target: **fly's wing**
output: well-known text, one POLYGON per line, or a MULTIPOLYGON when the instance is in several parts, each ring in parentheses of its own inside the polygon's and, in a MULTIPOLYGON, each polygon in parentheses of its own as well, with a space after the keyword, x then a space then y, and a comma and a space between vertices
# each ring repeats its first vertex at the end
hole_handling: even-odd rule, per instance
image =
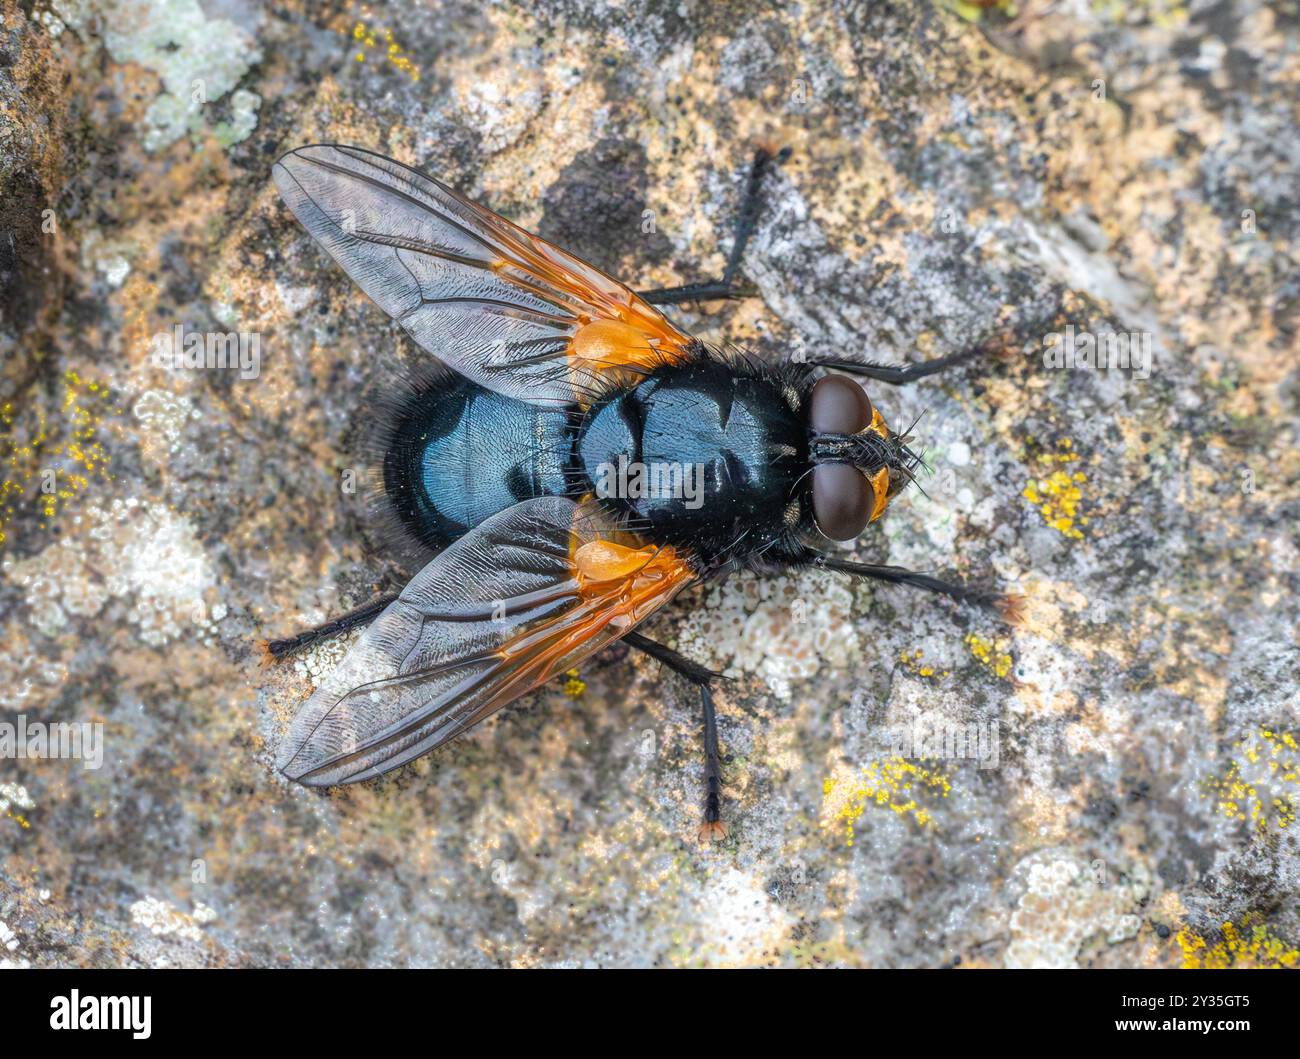
POLYGON ((539 684, 625 634, 695 577, 691 567, 668 548, 620 546, 599 524, 594 509, 563 498, 547 497, 524 502, 496 515, 431 560, 368 629, 295 717, 278 752, 277 765, 287 777, 312 787, 355 782, 385 773, 439 746, 539 684))
POLYGON ((691 340, 654 308, 606 274, 467 199, 441 183, 381 155, 346 145, 311 145, 288 152, 274 166, 273 175, 282 198, 308 231, 379 306, 396 319, 420 346, 484 387, 533 403, 585 404, 603 388, 608 371, 642 370, 683 356, 691 340))

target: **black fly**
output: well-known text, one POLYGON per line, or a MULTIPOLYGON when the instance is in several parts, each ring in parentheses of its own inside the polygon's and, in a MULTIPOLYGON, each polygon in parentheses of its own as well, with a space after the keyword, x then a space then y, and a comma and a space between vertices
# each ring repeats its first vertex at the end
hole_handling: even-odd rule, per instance
POLYGON ((717 676, 636 629, 680 590, 739 569, 768 574, 811 564, 855 576, 907 584, 1012 613, 1009 599, 897 568, 844 561, 823 553, 824 541, 855 539, 914 477, 919 460, 906 437, 893 434, 858 382, 825 368, 898 385, 968 359, 966 352, 904 367, 826 357, 775 367, 746 354, 723 353, 682 332, 653 306, 742 295, 735 278, 759 209, 763 176, 786 155, 757 152, 723 279, 639 293, 413 169, 354 146, 314 145, 291 151, 274 166, 274 181, 292 212, 356 283, 436 360, 418 383, 388 400, 376 424, 380 486, 387 513, 418 557, 419 568, 399 596, 380 599, 315 630, 264 645, 275 660, 324 637, 367 624, 364 635, 306 702, 281 744, 276 764, 288 778, 314 786, 355 782, 382 774, 434 749, 538 685, 618 639, 654 657, 698 688, 703 709, 706 791, 702 838, 722 838, 720 766, 712 687, 717 676))

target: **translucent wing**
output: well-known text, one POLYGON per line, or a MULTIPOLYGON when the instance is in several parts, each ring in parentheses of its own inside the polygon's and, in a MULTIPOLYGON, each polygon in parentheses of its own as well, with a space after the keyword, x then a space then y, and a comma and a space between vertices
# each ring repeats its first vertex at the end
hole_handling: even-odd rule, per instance
POLYGON ((670 324, 662 314, 614 279, 435 181, 395 161, 355 147, 313 144, 287 153, 273 167, 274 180, 286 204, 350 277, 427 351, 487 388, 534 403, 585 403, 593 391, 603 390, 606 372, 643 369, 682 356, 691 340, 670 324))
POLYGON ((279 750, 277 765, 290 779, 313 786, 349 783, 380 775, 434 749, 532 688, 623 635, 695 577, 691 567, 668 548, 636 547, 599 528, 595 511, 563 498, 545 497, 522 503, 494 516, 430 561, 363 635, 295 717, 279 750))

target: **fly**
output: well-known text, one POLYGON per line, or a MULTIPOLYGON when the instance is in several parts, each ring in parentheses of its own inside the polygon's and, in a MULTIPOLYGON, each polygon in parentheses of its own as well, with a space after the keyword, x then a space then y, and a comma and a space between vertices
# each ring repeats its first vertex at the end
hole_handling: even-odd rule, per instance
POLYGON ((676 327, 656 306, 747 295, 735 278, 760 206, 763 176, 787 156, 760 150, 753 160, 732 248, 722 279, 639 293, 412 168, 358 147, 315 144, 290 151, 274 166, 274 180, 289 209, 352 279, 432 357, 420 380, 388 398, 373 425, 383 508, 417 559, 405 588, 313 630, 263 645, 274 661, 323 638, 365 625, 366 631, 296 715, 278 749, 277 766, 288 779, 313 787, 352 783, 379 776, 437 748, 535 687, 618 640, 653 657, 698 689, 703 717, 705 788, 701 839, 722 839, 722 782, 713 689, 718 676, 638 630, 677 593, 738 570, 767 575, 807 566, 922 588, 1015 617, 1015 599, 895 567, 847 561, 824 552, 826 542, 856 539, 914 477, 920 461, 909 440, 892 432, 855 377, 904 384, 968 360, 973 350, 900 367, 827 355, 779 365, 709 346, 676 327), (610 467, 649 469, 638 488, 608 488, 610 467), (681 483, 695 480, 695 503, 681 483))

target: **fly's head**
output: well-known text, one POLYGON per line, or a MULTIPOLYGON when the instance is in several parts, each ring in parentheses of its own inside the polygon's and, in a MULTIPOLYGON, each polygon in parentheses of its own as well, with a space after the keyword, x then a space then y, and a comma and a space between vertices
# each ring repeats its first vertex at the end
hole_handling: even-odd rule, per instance
POLYGON ((913 480, 921 458, 907 446, 911 438, 897 435, 888 427, 860 385, 843 375, 826 375, 814 385, 809 405, 810 455, 812 465, 812 503, 814 519, 820 532, 832 540, 852 540, 884 513, 890 500, 913 480))

